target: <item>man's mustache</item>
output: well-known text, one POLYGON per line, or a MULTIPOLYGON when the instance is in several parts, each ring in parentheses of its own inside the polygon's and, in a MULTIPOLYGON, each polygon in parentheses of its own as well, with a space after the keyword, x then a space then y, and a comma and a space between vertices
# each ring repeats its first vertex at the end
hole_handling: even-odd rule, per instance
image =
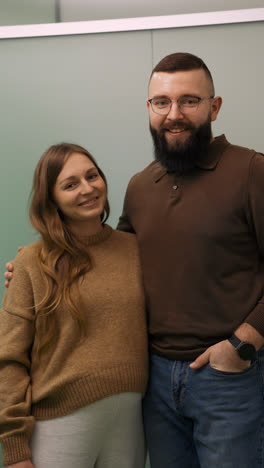
POLYGON ((166 131, 175 129, 176 128, 180 130, 195 130, 195 128, 192 124, 188 123, 185 123, 181 121, 175 121, 161 126, 160 129, 159 133, 163 135, 166 131))

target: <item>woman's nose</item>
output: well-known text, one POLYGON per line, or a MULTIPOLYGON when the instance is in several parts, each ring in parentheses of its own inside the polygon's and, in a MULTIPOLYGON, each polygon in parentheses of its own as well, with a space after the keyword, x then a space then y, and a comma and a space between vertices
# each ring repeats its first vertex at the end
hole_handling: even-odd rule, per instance
POLYGON ((93 187, 89 181, 83 181, 80 186, 80 193, 85 194, 85 193, 89 193, 93 192, 94 188, 93 187))

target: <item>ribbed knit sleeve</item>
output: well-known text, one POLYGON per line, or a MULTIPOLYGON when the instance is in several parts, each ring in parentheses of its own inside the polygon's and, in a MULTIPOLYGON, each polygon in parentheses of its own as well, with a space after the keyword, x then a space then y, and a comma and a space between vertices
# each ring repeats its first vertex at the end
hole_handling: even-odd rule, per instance
POLYGON ((32 287, 26 264, 28 252, 20 252, 15 261, 15 275, 4 297, 3 304, 0 314, 0 439, 2 446, 3 465, 8 465, 30 458, 29 440, 35 419, 31 416, 31 393, 30 370, 31 362, 30 357, 31 349, 34 338, 34 313, 32 287))

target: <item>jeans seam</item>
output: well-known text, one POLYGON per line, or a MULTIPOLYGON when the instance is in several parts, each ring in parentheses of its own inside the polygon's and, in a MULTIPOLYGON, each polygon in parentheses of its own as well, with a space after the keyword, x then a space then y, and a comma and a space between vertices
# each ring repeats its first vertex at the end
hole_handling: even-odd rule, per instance
POLYGON ((175 409, 179 410, 180 405, 183 404, 184 399, 185 397, 186 389, 186 385, 188 374, 188 363, 181 361, 174 361, 171 374, 171 379, 172 397, 175 408, 175 409), (174 384, 175 380, 175 373, 177 376, 177 383, 176 387, 174 384))
POLYGON ((189 364, 185 363, 185 366, 183 376, 182 382, 181 399, 183 403, 185 397, 186 391, 186 386, 189 370, 189 364))
POLYGON ((177 382, 177 385, 176 390, 175 392, 174 381, 175 380, 174 378, 176 371, 176 369, 178 362, 174 360, 171 372, 171 395, 173 404, 175 408, 176 409, 177 409, 179 401, 179 382, 177 382))

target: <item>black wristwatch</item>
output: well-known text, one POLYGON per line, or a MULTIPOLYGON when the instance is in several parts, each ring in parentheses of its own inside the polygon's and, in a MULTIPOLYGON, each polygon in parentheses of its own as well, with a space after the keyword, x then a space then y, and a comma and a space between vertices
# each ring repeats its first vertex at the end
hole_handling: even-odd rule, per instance
POLYGON ((233 334, 228 340, 234 347, 236 350, 239 356, 242 360, 248 360, 252 361, 255 358, 256 354, 256 350, 253 344, 240 340, 237 336, 233 334))

